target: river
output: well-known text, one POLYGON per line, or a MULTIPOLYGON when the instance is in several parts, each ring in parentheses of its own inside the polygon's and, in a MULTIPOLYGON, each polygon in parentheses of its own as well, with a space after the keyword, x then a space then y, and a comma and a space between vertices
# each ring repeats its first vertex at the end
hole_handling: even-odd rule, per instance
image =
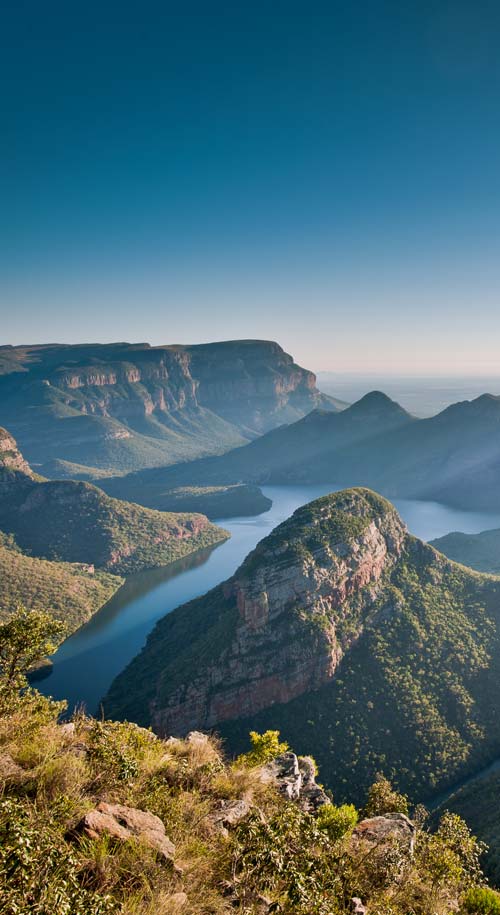
MULTIPOLYGON (((160 618, 180 605, 204 593, 233 574, 250 550, 277 525, 289 517, 296 508, 339 487, 325 484, 314 486, 263 486, 263 492, 274 501, 270 510, 258 516, 221 519, 217 522, 231 533, 231 538, 217 547, 189 556, 167 567, 140 573, 130 577, 116 594, 91 620, 65 641, 54 656, 52 673, 35 684, 40 691, 57 699, 67 699, 71 710, 78 705, 83 705, 93 714, 114 678, 142 648, 149 633, 160 618)), ((456 530, 473 533, 500 526, 500 515, 458 510, 436 502, 409 500, 393 500, 412 533, 426 541, 456 530)))

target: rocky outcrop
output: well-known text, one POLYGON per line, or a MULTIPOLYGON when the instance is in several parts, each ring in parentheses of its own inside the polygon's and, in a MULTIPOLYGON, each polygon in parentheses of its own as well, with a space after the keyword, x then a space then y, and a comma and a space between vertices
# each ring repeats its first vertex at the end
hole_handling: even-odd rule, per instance
POLYGON ((321 786, 316 783, 316 778, 314 762, 310 757, 298 757, 292 752, 285 752, 263 767, 261 774, 263 781, 273 783, 282 795, 289 800, 296 801, 303 810, 309 813, 313 813, 323 806, 332 802, 321 786))
POLYGON ((389 845, 397 845, 403 852, 413 854, 416 832, 416 828, 413 822, 403 813, 387 813, 387 814, 362 820, 355 828, 352 834, 351 841, 351 847, 358 850, 360 846, 365 848, 378 849, 381 854, 387 854, 389 845))
POLYGON ((168 863, 173 863, 175 847, 166 834, 165 827, 161 819, 152 813, 118 804, 111 804, 102 802, 84 816, 78 825, 76 831, 91 839, 97 839, 106 834, 116 841, 128 841, 132 839, 136 839, 156 850, 160 856, 168 863))
POLYGON ((0 427, 0 481, 8 476, 12 477, 13 474, 17 474, 32 477, 32 471, 29 465, 22 455, 14 438, 6 429, 0 427))
POLYGON ((149 706, 152 725, 159 734, 184 734, 193 728, 210 728, 225 721, 249 716, 276 703, 284 703, 320 686, 333 678, 344 653, 357 639, 372 611, 381 586, 404 548, 407 532, 392 506, 367 490, 351 490, 329 496, 299 510, 259 545, 230 580, 189 606, 200 622, 190 625, 189 656, 196 659, 195 665, 178 663, 188 646, 176 640, 178 617, 191 612, 183 607, 163 620, 137 664, 146 663, 148 652, 160 638, 166 649, 163 669, 157 669, 149 706), (201 639, 211 646, 211 654, 202 646, 201 639))

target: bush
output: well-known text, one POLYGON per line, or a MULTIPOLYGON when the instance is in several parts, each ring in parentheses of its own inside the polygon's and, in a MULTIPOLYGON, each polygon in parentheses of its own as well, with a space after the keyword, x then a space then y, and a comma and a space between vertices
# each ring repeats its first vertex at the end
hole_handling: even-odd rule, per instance
POLYGON ((469 915, 500 915, 500 894, 492 889, 485 887, 472 887, 465 893, 460 911, 469 915))
POLYGON ((238 757, 237 764, 242 764, 251 767, 262 765, 270 761, 276 757, 288 751, 290 746, 285 742, 280 742, 280 732, 277 730, 268 730, 262 734, 254 731, 250 731, 250 739, 252 748, 249 752, 238 757))
POLYGON ((367 801, 363 811, 363 817, 372 817, 397 812, 408 815, 409 811, 408 799, 406 795, 401 794, 394 790, 389 780, 379 773, 376 780, 368 791, 367 801))
POLYGON ((326 832, 329 837, 332 841, 338 841, 355 827, 358 821, 358 814, 356 808, 351 804, 345 804, 338 806, 332 804, 322 806, 318 812, 317 823, 320 829, 326 832))

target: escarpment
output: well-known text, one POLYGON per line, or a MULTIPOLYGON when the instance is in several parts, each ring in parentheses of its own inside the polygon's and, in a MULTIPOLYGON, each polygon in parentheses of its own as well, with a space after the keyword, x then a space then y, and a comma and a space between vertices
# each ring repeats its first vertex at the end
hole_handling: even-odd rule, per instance
POLYGON ((276 426, 296 420, 317 407, 336 410, 335 402, 318 391, 314 374, 298 366, 278 344, 267 341, 245 340, 194 346, 171 345, 152 347, 148 344, 97 344, 0 347, 0 398, 3 423, 12 430, 31 462, 52 477, 95 478, 103 474, 121 474, 219 453, 242 444, 276 426))
MULTIPOLYGON (((151 662, 154 666, 151 691, 147 695, 147 717, 157 732, 181 734, 193 728, 210 728, 227 720, 252 715, 277 703, 284 703, 331 680, 346 650, 355 642, 373 611, 382 586, 406 545, 407 531, 391 505, 367 490, 352 490, 320 499, 299 510, 256 547, 232 578, 205 596, 166 617, 159 625, 135 665, 141 670, 141 682, 151 662), (182 643, 189 628, 189 643, 182 643)), ((108 700, 122 702, 119 677, 108 700)))

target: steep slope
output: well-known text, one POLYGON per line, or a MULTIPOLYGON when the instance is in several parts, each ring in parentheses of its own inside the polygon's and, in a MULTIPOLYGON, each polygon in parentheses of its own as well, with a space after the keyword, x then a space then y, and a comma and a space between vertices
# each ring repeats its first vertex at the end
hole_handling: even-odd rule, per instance
POLYGON ((123 582, 123 578, 103 572, 98 572, 86 565, 55 562, 34 558, 23 553, 12 539, 0 533, 0 620, 3 620, 21 604, 30 610, 42 610, 51 613, 56 619, 63 620, 71 632, 89 619, 115 592, 123 582))
POLYGON ((217 728, 236 750, 249 729, 279 728, 300 752, 307 745, 320 764, 323 778, 339 797, 346 797, 347 787, 360 795, 379 770, 392 775, 417 799, 427 798, 500 751, 498 712, 500 705, 500 581, 473 573, 448 561, 433 549, 409 535, 394 508, 386 500, 367 490, 355 489, 333 494, 303 507, 259 544, 229 581, 164 618, 151 635, 144 650, 115 681, 105 702, 106 712, 152 724, 159 733, 184 733, 191 728, 217 728))
POLYGON ((485 774, 471 780, 450 795, 438 809, 434 815, 434 821, 445 811, 450 811, 459 815, 465 819, 479 839, 488 846, 486 854, 483 855, 482 862, 485 873, 494 885, 500 886, 500 814, 498 804, 498 800, 500 789, 500 771, 497 763, 495 771, 487 771, 485 774))
POLYGON ((152 506, 160 506, 162 492, 168 488, 186 485, 204 485, 248 481, 273 483, 331 481, 349 482, 349 460, 343 460, 343 453, 363 453, 364 444, 381 435, 385 435, 396 429, 405 430, 414 423, 413 418, 397 404, 380 392, 371 392, 355 404, 338 413, 316 409, 297 422, 279 427, 245 446, 218 457, 204 459, 171 467, 143 471, 120 478, 105 480, 102 484, 106 491, 121 498, 134 498, 152 506))
POLYGON ((17 450, 14 440, 4 432, 1 439, 9 444, 0 453, 0 530, 12 535, 20 547, 38 557, 90 564, 111 572, 125 574, 145 568, 166 564, 189 553, 222 541, 227 537, 226 532, 210 523, 205 516, 192 513, 178 514, 155 511, 111 498, 91 484, 73 481, 41 481, 33 476, 17 450))
POLYGON ((438 500, 466 508, 489 510, 500 510, 500 398, 485 394, 471 402, 458 403, 432 418, 417 420, 383 394, 373 392, 339 414, 328 414, 317 410, 296 423, 271 432, 256 441, 221 456, 110 481, 106 488, 113 494, 126 497, 127 488, 137 492, 141 481, 151 492, 174 486, 219 484, 239 481, 285 483, 329 483, 371 486, 387 496, 438 500))
POLYGON ((265 341, 238 341, 198 346, 173 346, 151 347, 147 344, 63 345, 11 347, 0 348, 0 419, 15 435, 31 463, 54 476, 80 477, 85 467, 89 476, 167 464, 229 449, 281 423, 293 421, 319 405, 335 409, 334 401, 318 392, 313 374, 297 366, 278 344, 265 341))
POLYGON ((475 569, 479 571, 500 574, 500 529, 486 530, 478 534, 467 534, 459 532, 452 532, 431 542, 433 546, 451 559, 475 569))

